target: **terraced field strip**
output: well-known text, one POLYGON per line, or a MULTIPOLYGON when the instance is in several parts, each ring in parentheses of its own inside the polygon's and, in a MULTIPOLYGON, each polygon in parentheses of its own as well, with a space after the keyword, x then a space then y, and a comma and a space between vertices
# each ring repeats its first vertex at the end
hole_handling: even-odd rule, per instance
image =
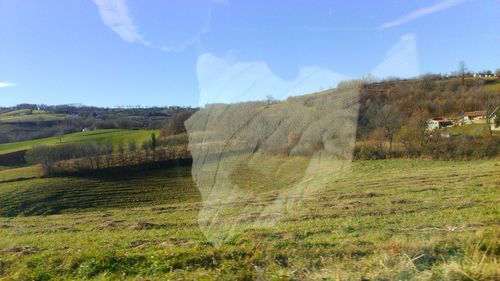
POLYGON ((34 166, 21 167, 17 168, 6 167, 6 169, 0 169, 0 184, 3 182, 18 180, 23 179, 27 179, 39 177, 41 173, 40 168, 38 165, 34 166))

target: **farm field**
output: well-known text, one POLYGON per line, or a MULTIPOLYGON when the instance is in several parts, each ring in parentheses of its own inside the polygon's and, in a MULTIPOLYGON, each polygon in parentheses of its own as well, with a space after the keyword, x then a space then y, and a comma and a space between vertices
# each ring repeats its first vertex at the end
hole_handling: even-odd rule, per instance
POLYGON ((493 93, 499 92, 500 90, 500 81, 497 80, 496 82, 487 84, 484 87, 486 91, 493 93))
POLYGON ((22 179, 36 178, 40 176, 41 172, 40 168, 37 164, 32 166, 18 167, 14 168, 10 167, 5 167, 5 169, 0 168, 0 184, 3 182, 12 181, 22 179))
POLYGON ((22 110, 17 110, 0 113, 0 123, 18 123, 16 124, 27 122, 51 121, 65 120, 66 116, 61 114, 55 114, 43 111, 39 111, 35 110, 31 112, 27 109, 20 109, 22 110))
MULTIPOLYGON (((486 124, 471 124, 469 125, 465 125, 454 127, 445 128, 444 131, 448 132, 453 135, 462 135, 477 136, 481 136, 488 135, 489 133, 488 126, 490 125, 486 124)), ((500 131, 493 131, 494 136, 495 135, 500 135, 500 131)))
POLYGON ((198 227, 198 213, 202 206, 200 196, 191 179, 189 167, 174 167, 153 171, 81 178, 63 177, 0 182, 0 279, 10 280, 85 279, 108 280, 164 280, 255 280, 326 280, 499 280, 500 163, 494 160, 467 161, 380 160, 354 162, 352 171, 325 187, 323 191, 305 201, 301 208, 273 227, 250 229, 217 248, 208 242, 198 227))
POLYGON ((62 142, 60 142, 60 137, 58 136, 47 138, 25 141, 0 144, 0 155, 29 149, 36 145, 57 145, 63 143, 90 142, 94 142, 101 143, 110 142, 115 145, 119 142, 123 140, 125 143, 134 139, 139 144, 144 141, 150 139, 153 132, 159 135, 159 131, 151 130, 130 130, 108 129, 97 130, 84 132, 79 132, 66 135, 62 137, 62 142))

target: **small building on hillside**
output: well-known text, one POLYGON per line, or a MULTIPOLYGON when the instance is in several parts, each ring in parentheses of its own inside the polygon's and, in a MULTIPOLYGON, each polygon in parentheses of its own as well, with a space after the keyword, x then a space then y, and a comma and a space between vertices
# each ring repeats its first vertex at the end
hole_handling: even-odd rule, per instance
POLYGON ((439 129, 453 125, 453 122, 444 118, 439 117, 437 118, 433 118, 428 120, 427 123, 427 129, 430 131, 434 130, 439 129))
POLYGON ((486 115, 486 111, 482 110, 484 111, 477 111, 465 112, 463 116, 463 119, 464 123, 469 124, 471 124, 475 122, 479 122, 483 121, 487 118, 486 115))

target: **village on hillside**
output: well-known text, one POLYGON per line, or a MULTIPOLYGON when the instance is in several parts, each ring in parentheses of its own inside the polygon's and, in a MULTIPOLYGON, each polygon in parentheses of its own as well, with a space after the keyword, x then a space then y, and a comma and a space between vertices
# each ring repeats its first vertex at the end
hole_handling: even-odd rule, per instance
POLYGON ((461 126, 465 126, 475 124, 489 124, 491 130, 500 130, 500 125, 499 127, 496 121, 497 117, 497 112, 499 108, 497 107, 492 113, 488 114, 486 110, 482 110, 465 112, 461 115, 455 118, 436 117, 428 120, 427 123, 427 130, 432 131, 448 127, 461 126))

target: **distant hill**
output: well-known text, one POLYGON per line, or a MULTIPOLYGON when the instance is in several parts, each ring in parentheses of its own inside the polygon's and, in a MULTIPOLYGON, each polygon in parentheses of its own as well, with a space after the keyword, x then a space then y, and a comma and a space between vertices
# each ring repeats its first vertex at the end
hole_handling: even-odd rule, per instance
POLYGON ((198 109, 172 106, 173 107, 137 108, 105 108, 71 105, 48 106, 42 105, 22 104, 17 106, 5 108, 0 108, 0 144, 5 143, 23 141, 45 138, 63 134, 79 132, 85 129, 122 129, 131 130, 160 129, 167 123, 178 115, 186 114, 191 114, 198 109))

